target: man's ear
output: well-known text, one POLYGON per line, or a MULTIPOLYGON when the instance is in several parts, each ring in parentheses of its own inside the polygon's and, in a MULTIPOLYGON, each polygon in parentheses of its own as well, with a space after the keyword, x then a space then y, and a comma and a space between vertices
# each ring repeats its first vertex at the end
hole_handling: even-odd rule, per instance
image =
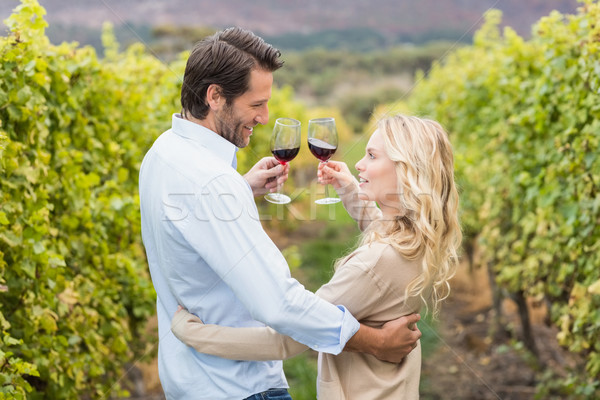
POLYGON ((220 109, 225 102, 225 98, 222 95, 221 87, 216 84, 210 84, 207 90, 206 99, 208 104, 211 109, 216 110, 220 109))

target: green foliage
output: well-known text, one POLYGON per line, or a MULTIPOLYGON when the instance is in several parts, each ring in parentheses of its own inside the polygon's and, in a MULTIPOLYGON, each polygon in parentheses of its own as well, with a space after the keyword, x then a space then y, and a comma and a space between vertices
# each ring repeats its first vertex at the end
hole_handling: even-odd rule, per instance
POLYGON ((448 130, 455 147, 457 174, 462 191, 463 222, 467 231, 478 238, 485 262, 493 262, 499 284, 510 291, 522 290, 529 296, 544 296, 552 303, 551 318, 560 330, 558 342, 587 361, 585 365, 572 371, 572 376, 554 383, 563 395, 573 398, 600 397, 597 379, 600 374, 600 295, 597 290, 600 273, 600 229, 600 159, 598 151, 600 124, 600 25, 600 6, 597 1, 584 1, 578 14, 568 16, 554 12, 535 25, 532 38, 527 42, 507 27, 502 34, 498 28, 501 18, 500 12, 489 12, 486 23, 475 36, 474 45, 459 50, 434 66, 426 79, 421 80, 408 103, 412 111, 438 119, 448 130))
MULTIPOLYGON (((96 51, 99 56, 103 55, 104 48, 101 39, 102 27, 94 24, 82 25, 73 25, 72 23, 55 21, 47 27, 46 33, 51 43, 56 44, 64 42, 71 42, 76 38, 77 43, 81 46, 92 46, 96 51)), ((137 42, 149 43, 153 41, 153 27, 145 23, 136 23, 128 20, 126 23, 118 24, 114 27, 114 34, 119 43, 123 43, 126 47, 137 42)), ((53 7, 46 2, 42 3, 47 7, 53 7)), ((153 50, 155 50, 154 42, 153 44, 153 50)), ((157 48, 160 45, 156 44, 157 48)))
POLYGON ((388 41, 381 33, 373 29, 362 27, 357 28, 337 29, 323 30, 311 33, 302 33, 290 32, 277 36, 269 37, 265 37, 265 40, 280 49, 287 51, 303 51, 316 48, 335 49, 348 49, 356 52, 371 51, 375 49, 380 49, 386 45, 388 41))
POLYGON ((367 94, 357 93, 359 94, 352 94, 340 100, 339 108, 342 113, 346 117, 354 132, 363 132, 366 123, 370 120, 373 113, 378 105, 387 103, 396 99, 403 97, 404 95, 400 89, 392 87, 384 87, 377 90, 372 90, 367 94))
MULTIPOLYGON (((24 0, 7 22, 12 33, 0 39, 0 174, 0 297, 1 307, 0 399, 71 399, 127 396, 124 383, 125 365, 133 363, 155 345, 156 337, 146 337, 145 324, 154 311, 155 294, 149 278, 140 232, 137 180, 142 158, 157 136, 170 127, 171 114, 180 109, 179 96, 186 55, 182 53, 172 64, 166 65, 149 55, 139 43, 122 52, 110 26, 106 26, 102 35, 104 58, 100 59, 92 47, 78 48, 76 43, 52 46, 45 35, 44 9, 34 0, 24 0)), ((307 121, 308 115, 304 105, 293 101, 293 91, 289 87, 273 91, 270 109, 272 117, 291 116, 307 121)), ((270 125, 256 130, 251 148, 240 153, 240 171, 247 170, 259 158, 270 154, 268 146, 273 119, 270 125)))
POLYGON ((285 374, 290 387, 289 392, 294 400, 312 400, 316 399, 317 373, 317 360, 316 353, 311 349, 293 358, 283 361, 285 374))
MULTIPOLYGON (((347 93, 336 94, 336 88, 347 88, 355 96, 363 94, 355 92, 360 82, 371 89, 372 82, 386 77, 413 76, 416 70, 427 70, 433 61, 438 59, 452 47, 452 43, 436 42, 421 47, 401 46, 386 49, 363 53, 352 50, 327 50, 323 48, 316 48, 300 52, 285 52, 283 56, 285 63, 284 67, 275 73, 274 79, 279 86, 291 85, 297 93, 306 97, 316 99, 319 103, 336 104, 347 97, 347 93)), ((387 102, 389 98, 381 98, 380 103, 387 102)), ((345 118, 350 119, 350 115, 344 112, 345 118)), ((357 125, 354 121, 350 121, 353 125, 357 125)))
MULTIPOLYGON (((22 399, 26 398, 26 394, 32 390, 31 385, 25 380, 24 376, 39 376, 39 373, 35 365, 25 361, 21 358, 15 356, 15 352, 19 352, 19 347, 23 345, 23 341, 10 336, 8 331, 10 324, 4 317, 0 311, 0 324, 1 334, 0 341, 2 344, 0 351, 0 375, 2 378, 2 385, 0 388, 0 400, 9 399, 22 399)), ((6 285, 0 288, 0 292, 6 291, 6 285)))
POLYGON ((122 395, 126 393, 119 383, 124 374, 124 365, 139 358, 150 344, 144 333, 145 324, 154 311, 155 296, 148 274, 140 235, 137 178, 141 159, 157 134, 166 129, 178 95, 179 76, 163 65, 136 46, 121 54, 109 29, 105 32, 106 58, 100 61, 92 48, 78 48, 73 44, 51 45, 45 35, 44 9, 34 0, 24 0, 8 20, 10 36, 0 38, 0 117, 6 138, 0 162, 0 297, 1 305, 0 398, 71 399, 122 395))
POLYGON ((2 157, 3 151, 6 145, 7 139, 7 137, 6 135, 1 129, 2 124, 1 126, 2 121, 0 119, 0 160, 2 157))
POLYGON ((170 60, 181 52, 190 50, 196 42, 207 36, 214 34, 216 29, 208 27, 187 26, 164 24, 152 28, 152 38, 146 42, 150 43, 152 53, 157 55, 158 58, 165 60, 170 60))

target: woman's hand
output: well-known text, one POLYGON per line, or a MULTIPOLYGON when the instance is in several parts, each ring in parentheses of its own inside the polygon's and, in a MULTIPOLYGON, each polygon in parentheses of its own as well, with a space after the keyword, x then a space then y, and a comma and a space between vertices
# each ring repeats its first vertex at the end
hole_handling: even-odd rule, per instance
POLYGON ((318 179, 320 184, 331 184, 340 195, 340 190, 343 192, 349 185, 356 184, 357 181, 350 171, 346 163, 337 161, 331 161, 331 160, 326 163, 320 163, 318 167, 318 179))
POLYGON ((184 342, 186 335, 189 330, 193 326, 203 325, 203 321, 198 317, 190 313, 184 308, 179 304, 177 310, 172 319, 171 326, 171 330, 176 337, 184 342))

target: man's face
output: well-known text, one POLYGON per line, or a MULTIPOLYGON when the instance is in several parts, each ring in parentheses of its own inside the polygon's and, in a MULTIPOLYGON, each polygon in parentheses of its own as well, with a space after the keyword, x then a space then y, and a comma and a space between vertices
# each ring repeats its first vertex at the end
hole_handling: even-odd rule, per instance
POLYGON ((215 112, 215 116, 216 132, 239 148, 245 148, 249 143, 253 128, 258 124, 264 124, 268 123, 269 116, 267 103, 271 96, 271 91, 273 80, 272 72, 256 69, 251 71, 250 78, 249 89, 243 94, 233 100, 232 104, 226 105, 220 110, 215 112))

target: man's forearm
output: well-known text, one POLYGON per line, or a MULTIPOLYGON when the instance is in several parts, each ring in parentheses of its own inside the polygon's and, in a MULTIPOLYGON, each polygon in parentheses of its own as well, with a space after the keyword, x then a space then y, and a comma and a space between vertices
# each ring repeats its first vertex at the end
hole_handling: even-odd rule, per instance
POLYGON ((367 326, 361 323, 359 329, 348 341, 343 351, 359 352, 373 355, 377 357, 379 352, 378 347, 382 340, 381 335, 381 330, 367 326))

